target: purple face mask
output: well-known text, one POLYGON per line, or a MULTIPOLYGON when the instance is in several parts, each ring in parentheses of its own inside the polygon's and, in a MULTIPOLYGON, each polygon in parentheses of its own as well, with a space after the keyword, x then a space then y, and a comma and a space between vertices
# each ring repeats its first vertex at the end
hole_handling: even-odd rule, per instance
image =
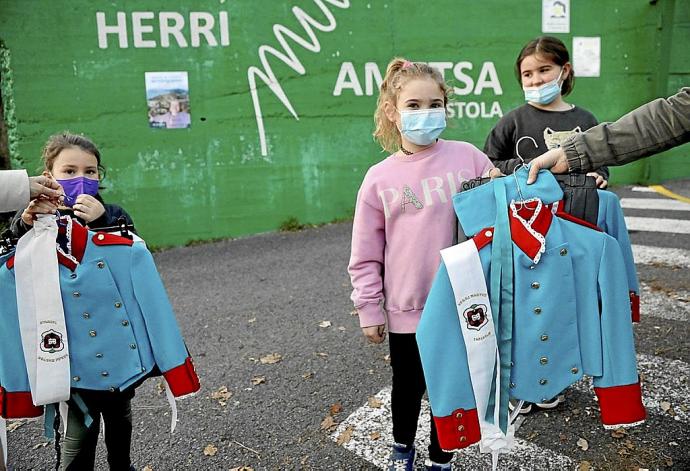
POLYGON ((77 197, 82 194, 86 194, 94 196, 98 193, 99 185, 99 180, 87 178, 82 176, 69 179, 58 179, 56 180, 62 187, 66 195, 64 201, 65 206, 69 207, 73 207, 76 202, 77 197))

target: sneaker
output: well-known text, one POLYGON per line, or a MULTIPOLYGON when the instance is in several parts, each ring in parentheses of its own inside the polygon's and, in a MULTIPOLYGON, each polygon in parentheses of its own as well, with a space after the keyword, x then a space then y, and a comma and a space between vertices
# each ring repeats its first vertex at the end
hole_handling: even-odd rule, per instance
POLYGON ((562 394, 560 394, 555 397, 547 401, 535 404, 538 408, 543 409, 552 409, 556 407, 560 404, 565 402, 565 396, 562 394))
POLYGON ((434 462, 428 459, 427 459, 425 463, 425 469, 428 471, 452 471, 452 467, 451 463, 445 463, 443 464, 434 462))
MULTIPOLYGON (((532 403, 524 401, 518 413, 519 414, 525 415, 530 413, 532 409, 532 403)), ((511 415, 517 407, 520 401, 516 399, 510 398, 509 401, 509 410, 511 415)))
POLYGON ((414 469, 415 449, 413 445, 408 445, 410 446, 395 443, 392 447, 387 469, 389 471, 413 471, 414 469))

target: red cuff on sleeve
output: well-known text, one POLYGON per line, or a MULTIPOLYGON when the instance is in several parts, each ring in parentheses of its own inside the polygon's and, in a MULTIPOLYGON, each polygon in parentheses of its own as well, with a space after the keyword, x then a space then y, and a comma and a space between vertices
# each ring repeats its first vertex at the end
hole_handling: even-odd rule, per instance
POLYGON ((640 298, 638 294, 631 290, 629 293, 630 298, 630 302, 632 317, 632 322, 636 323, 640 323, 640 298))
POLYGON ((646 412, 642 403, 640 382, 628 385, 600 388, 594 388, 599 401, 602 423, 606 426, 619 426, 635 424, 643 421, 646 417, 646 412))
POLYGON ((465 448, 480 441, 480 428, 476 409, 469 410, 457 409, 451 415, 444 417, 434 417, 439 443, 441 448, 446 451, 450 451, 465 448))
POLYGON ((31 392, 8 392, 0 386, 0 416, 7 419, 32 418, 41 416, 43 413, 43 406, 33 406, 31 392))
POLYGON ((163 373, 165 379, 175 397, 181 397, 196 392, 200 389, 200 383, 192 362, 189 356, 185 361, 185 363, 163 373))

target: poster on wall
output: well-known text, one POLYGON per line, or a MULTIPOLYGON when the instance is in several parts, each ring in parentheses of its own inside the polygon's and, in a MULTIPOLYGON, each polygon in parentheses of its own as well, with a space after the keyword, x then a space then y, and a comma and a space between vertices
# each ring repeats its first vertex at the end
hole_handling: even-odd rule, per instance
POLYGON ((570 0, 542 0, 542 33, 570 33, 570 0))
POLYGON ((577 77, 600 77, 601 47, 600 37, 573 37, 573 43, 572 50, 574 75, 577 77))
POLYGON ((186 71, 180 72, 145 72, 145 81, 148 110, 148 122, 150 127, 155 128, 174 129, 189 128, 191 124, 188 79, 188 75, 186 71))

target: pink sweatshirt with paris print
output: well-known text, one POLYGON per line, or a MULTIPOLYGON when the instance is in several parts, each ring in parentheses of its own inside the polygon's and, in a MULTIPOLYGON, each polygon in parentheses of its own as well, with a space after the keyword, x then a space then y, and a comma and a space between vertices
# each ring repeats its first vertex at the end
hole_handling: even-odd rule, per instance
POLYGON ((358 192, 353 227, 351 256, 348 269, 353 289, 351 297, 359 314, 361 328, 388 323, 388 331, 395 333, 414 333, 440 261, 440 250, 452 245, 456 231, 456 219, 452 204, 452 196, 459 191, 462 182, 480 176, 486 176, 493 165, 479 149, 466 142, 440 140, 431 147, 410 156, 397 152, 369 169, 358 192))

